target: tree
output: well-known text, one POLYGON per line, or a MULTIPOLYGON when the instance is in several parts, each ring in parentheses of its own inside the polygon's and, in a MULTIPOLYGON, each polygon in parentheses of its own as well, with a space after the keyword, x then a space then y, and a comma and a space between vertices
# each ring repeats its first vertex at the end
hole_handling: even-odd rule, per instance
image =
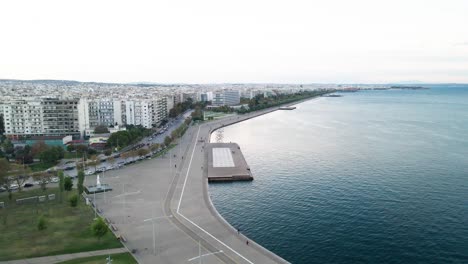
POLYGON ((7 138, 3 143, 2 146, 4 150, 4 152, 8 155, 12 155, 14 152, 14 146, 11 141, 7 138))
POLYGON ((78 173, 78 180, 77 184, 78 194, 81 195, 83 193, 84 187, 83 185, 85 176, 83 169, 82 171, 81 169, 78 173))
POLYGON ((68 152, 72 152, 76 150, 76 147, 74 145, 70 144, 69 146, 68 144, 66 148, 68 152))
POLYGON ((158 143, 154 143, 156 144, 152 144, 150 147, 150 150, 153 152, 157 151, 159 149, 160 145, 158 143))
POLYGON ((172 141, 170 137, 168 136, 166 136, 164 140, 164 145, 168 147, 172 141))
POLYGON ((125 152, 121 154, 121 156, 125 161, 125 163, 130 156, 130 153, 129 152, 125 152))
POLYGON ((64 188, 64 184, 65 178, 64 180, 64 175, 63 171, 58 171, 59 184, 60 196, 60 200, 62 203, 62 199, 64 188))
POLYGON ((51 174, 50 174, 47 172, 38 172, 33 174, 33 179, 38 182, 42 190, 45 191, 47 187, 47 184, 50 182, 51 178, 51 174))
POLYGON ((47 225, 45 217, 42 215, 38 218, 38 222, 37 227, 39 231, 45 230, 47 227, 47 225))
POLYGON ((187 118, 186 118, 184 122, 186 126, 187 125, 188 127, 188 124, 189 126, 192 120, 193 119, 189 117, 187 118))
POLYGON ((75 148, 78 153, 78 154, 82 155, 82 154, 87 152, 88 148, 87 146, 83 145, 78 145, 76 146, 75 147, 75 148))
POLYGON ((15 148, 15 158, 17 163, 24 164, 29 164, 33 163, 33 157, 31 154, 31 148, 29 145, 25 145, 27 146, 15 148))
POLYGON ((175 131, 174 129, 171 133, 171 136, 172 140, 176 140, 174 139, 178 138, 179 134, 178 132, 179 132, 177 128, 175 131))
POLYGON ((71 191, 73 186, 73 182, 71 178, 72 177, 65 177, 64 184, 64 189, 67 191, 71 191))
POLYGON ((144 148, 139 148, 137 152, 138 156, 141 156, 139 157, 147 155, 149 152, 148 150, 144 148))
POLYGON ((12 180, 8 175, 10 170, 11 170, 11 165, 9 161, 5 159, 0 159, 0 187, 3 186, 8 191, 10 200, 12 199, 12 191, 10 187, 12 180))
POLYGON ((114 165, 116 160, 115 159, 113 156, 111 156, 107 158, 107 162, 112 166, 114 165))
POLYGON ((72 207, 76 207, 78 203, 78 196, 79 195, 75 194, 73 195, 69 198, 70 206, 72 207))
POLYGON ((44 151, 39 154, 39 158, 40 158, 42 162, 47 163, 54 163, 63 158, 65 153, 63 148, 59 146, 53 146, 55 147, 50 147, 48 148, 44 151))
POLYGON ((38 155, 46 150, 47 150, 48 147, 43 140, 39 140, 41 141, 36 141, 33 145, 31 149, 31 154, 34 156, 38 156, 38 155))
POLYGON ((15 170, 12 176, 11 176, 18 186, 18 190, 21 191, 22 191, 23 185, 26 181, 29 178, 28 173, 30 173, 30 168, 25 166, 24 163, 22 166, 21 164, 21 169, 15 170))
POLYGON ((96 126, 94 130, 94 133, 97 134, 101 134, 110 133, 108 128, 107 127, 103 125, 98 125, 100 126, 96 126))
POLYGON ((90 160, 89 165, 94 166, 95 170, 96 170, 98 165, 100 164, 100 160, 97 155, 93 155, 88 159, 90 160))
POLYGON ((3 135, 4 131, 4 118, 2 113, 0 116, 0 135, 3 135))
POLYGON ((108 228, 104 221, 101 217, 100 217, 96 219, 96 220, 92 225, 92 231, 94 236, 98 238, 99 241, 108 231, 108 228))
POLYGON ((129 152, 130 156, 133 160, 138 156, 138 152, 134 150, 133 150, 129 152))

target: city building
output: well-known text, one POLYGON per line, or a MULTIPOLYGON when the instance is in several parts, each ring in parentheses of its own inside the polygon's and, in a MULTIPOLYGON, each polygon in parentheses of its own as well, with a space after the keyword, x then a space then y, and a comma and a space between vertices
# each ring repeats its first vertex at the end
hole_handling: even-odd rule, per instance
POLYGON ((214 106, 222 106, 226 105, 229 106, 238 105, 240 102, 240 92, 237 90, 223 90, 225 91, 221 91, 213 93, 213 97, 212 104, 214 106))
POLYGON ((65 136, 69 135, 76 136, 80 135, 79 129, 78 110, 78 105, 79 99, 57 98, 28 98, 24 99, 16 99, 2 102, 2 110, 4 119, 5 135, 10 138, 17 139, 34 136, 65 136))

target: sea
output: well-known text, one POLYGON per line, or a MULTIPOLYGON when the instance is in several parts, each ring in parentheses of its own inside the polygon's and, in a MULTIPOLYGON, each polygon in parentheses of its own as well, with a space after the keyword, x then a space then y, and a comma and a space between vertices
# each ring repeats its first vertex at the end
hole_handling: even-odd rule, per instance
POLYGON ((468 263, 468 85, 425 85, 429 90, 376 90, 342 93, 343 97, 322 97, 297 104, 295 110, 278 111, 223 128, 212 134, 211 142, 235 142, 239 144, 254 177, 254 181, 210 184, 209 191, 216 209, 233 226, 264 247, 292 263, 468 263))

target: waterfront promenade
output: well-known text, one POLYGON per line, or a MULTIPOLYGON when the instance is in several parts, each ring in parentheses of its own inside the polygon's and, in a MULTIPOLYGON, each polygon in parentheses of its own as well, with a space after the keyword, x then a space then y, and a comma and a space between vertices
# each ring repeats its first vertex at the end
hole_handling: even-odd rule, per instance
MULTIPOLYGON (((265 110, 191 126, 183 137, 179 139, 178 145, 162 157, 145 161, 101 175, 101 182, 110 184, 113 188, 112 192, 96 194, 96 203, 103 216, 111 222, 116 234, 124 237, 126 241, 124 244, 140 263, 191 263, 200 261, 200 256, 203 263, 286 263, 286 261, 260 246, 229 225, 218 213, 213 206, 209 197, 205 163, 204 147, 212 131, 225 126, 277 110, 276 107, 265 110)), ((87 177, 87 181, 94 178, 87 177)))

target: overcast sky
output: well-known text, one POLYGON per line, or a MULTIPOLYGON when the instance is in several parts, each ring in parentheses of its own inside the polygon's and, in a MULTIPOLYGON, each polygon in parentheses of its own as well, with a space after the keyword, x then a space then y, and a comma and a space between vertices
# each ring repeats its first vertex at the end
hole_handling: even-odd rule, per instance
POLYGON ((381 83, 417 80, 427 82, 468 82, 468 0, 308 0, 304 1, 290 0, 281 1, 267 0, 195 0, 111 1, 91 0, 69 1, 5 0, 0 2, 0 78, 37 79, 66 79, 84 81, 128 82, 145 81, 168 83, 174 82, 195 83, 240 82, 310 83, 326 82, 363 83, 381 83))

